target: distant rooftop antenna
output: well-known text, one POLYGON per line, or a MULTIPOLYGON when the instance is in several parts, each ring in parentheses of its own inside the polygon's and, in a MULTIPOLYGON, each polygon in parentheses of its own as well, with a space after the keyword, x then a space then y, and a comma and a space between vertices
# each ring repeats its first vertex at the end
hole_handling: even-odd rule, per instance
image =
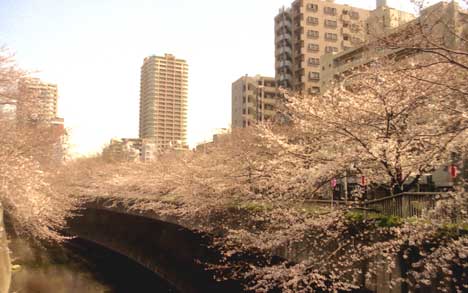
POLYGON ((387 0, 376 0, 376 4, 377 8, 385 6, 387 6, 387 0))

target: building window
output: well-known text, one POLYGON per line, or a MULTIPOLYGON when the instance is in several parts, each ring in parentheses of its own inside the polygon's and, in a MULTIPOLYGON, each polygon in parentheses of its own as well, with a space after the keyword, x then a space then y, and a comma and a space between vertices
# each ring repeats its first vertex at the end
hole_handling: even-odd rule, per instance
POLYGON ((313 80, 315 81, 320 79, 320 73, 318 72, 309 72, 309 80, 313 80))
POLYGON ((309 58, 308 60, 308 64, 311 66, 318 66, 320 63, 320 59, 318 58, 309 58))
POLYGON ((359 13, 355 11, 351 11, 350 14, 350 18, 353 19, 359 19, 359 13))
POLYGON ((362 43, 362 40, 361 39, 356 37, 352 37, 351 39, 351 43, 354 45, 361 43, 362 43))
POLYGON ((312 30, 308 30, 307 33, 307 37, 309 38, 313 38, 315 39, 319 37, 319 31, 312 30))
POLYGON ((308 11, 310 11, 317 12, 318 10, 318 6, 317 4, 313 4, 309 3, 306 7, 308 11))
POLYGON ((352 24, 351 23, 350 28, 353 32, 357 32, 360 31, 361 27, 360 29, 360 25, 356 24, 352 24))
POLYGON ((338 48, 337 47, 327 46, 326 45, 325 52, 328 53, 338 52, 338 48))
POLYGON ((348 10, 343 10, 342 13, 343 15, 347 15, 348 14, 348 10))
POLYGON ((308 89, 309 94, 319 94, 320 92, 320 88, 318 87, 312 87, 308 89))
POLYGON ((315 52, 319 51, 319 45, 317 44, 309 43, 307 49, 309 50, 307 51, 315 52))
POLYGON ((337 21, 331 20, 325 20, 324 24, 325 24, 326 27, 332 28, 336 28, 337 26, 337 21))
POLYGON ((333 33, 325 33, 325 39, 329 41, 336 41, 337 39, 337 34, 333 33))
POLYGON ((319 22, 318 18, 314 17, 309 17, 311 16, 307 17, 307 21, 306 19, 307 24, 312 25, 318 25, 319 22))
POLYGON ((336 15, 336 8, 328 7, 324 7, 324 13, 330 15, 336 15))

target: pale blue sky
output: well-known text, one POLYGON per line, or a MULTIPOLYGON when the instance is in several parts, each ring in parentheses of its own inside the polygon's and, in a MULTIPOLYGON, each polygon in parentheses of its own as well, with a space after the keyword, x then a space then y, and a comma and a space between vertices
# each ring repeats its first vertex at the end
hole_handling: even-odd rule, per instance
MULTIPOLYGON (((37 75, 46 81, 59 85, 59 114, 65 118, 66 124, 71 130, 71 140, 75 152, 83 154, 98 151, 113 137, 138 137, 139 87, 140 69, 144 56, 170 53, 187 60, 189 67, 189 118, 188 138, 191 145, 209 138, 215 129, 229 126, 231 115, 231 83, 241 76, 247 74, 274 75, 273 19, 281 5, 289 5, 293 0, 169 0, 165 1, 155 0, 0 0, 0 42, 16 52, 16 59, 23 68, 40 71, 37 75)), ((342 0, 338 2, 370 9, 375 8, 375 1, 342 0)), ((397 8, 410 8, 408 1, 388 1, 397 8)))

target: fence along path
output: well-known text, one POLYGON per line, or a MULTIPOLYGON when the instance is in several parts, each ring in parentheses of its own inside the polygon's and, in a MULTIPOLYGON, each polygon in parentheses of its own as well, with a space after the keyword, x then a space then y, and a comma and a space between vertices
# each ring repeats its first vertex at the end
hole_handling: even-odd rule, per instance
POLYGON ((406 192, 383 198, 367 201, 360 204, 366 211, 377 212, 385 215, 405 218, 406 217, 422 217, 423 212, 434 208, 437 200, 440 198, 443 193, 429 192, 406 192))
POLYGON ((359 202, 336 200, 310 200, 306 202, 309 203, 323 205, 342 206, 346 206, 357 209, 363 210, 366 212, 374 212, 389 216, 395 216, 404 218, 407 217, 421 217, 425 211, 429 210, 434 208, 437 200, 443 198, 444 192, 406 192, 378 199, 359 202))

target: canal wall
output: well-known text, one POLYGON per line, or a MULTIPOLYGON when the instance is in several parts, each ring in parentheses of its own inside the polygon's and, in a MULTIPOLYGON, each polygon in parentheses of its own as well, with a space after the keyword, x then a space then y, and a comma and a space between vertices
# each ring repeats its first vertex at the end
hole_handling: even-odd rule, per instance
POLYGON ((82 211, 82 215, 71 219, 68 224, 69 228, 68 233, 119 253, 140 264, 157 274, 181 292, 243 292, 241 284, 230 280, 219 282, 213 280, 213 274, 205 270, 204 263, 216 263, 221 257, 217 251, 210 247, 211 242, 208 236, 190 230, 176 224, 121 211, 117 208, 104 208, 98 204, 90 205, 82 211))
MULTIPOLYGON (((100 199, 88 204, 83 211, 83 215, 72 219, 70 223, 70 234, 75 235, 85 240, 90 241, 121 254, 144 266, 160 276, 182 292, 242 292, 241 283, 232 281, 214 282, 211 273, 207 272, 202 264, 207 263, 216 263, 221 256, 211 246, 210 236, 195 232, 198 223, 189 223, 184 219, 168 216, 162 216, 149 212, 141 213, 131 210, 126 206, 114 202, 110 199, 100 199)), ((382 263, 381 260, 371 260, 362 267, 360 286, 372 292, 381 293, 398 293, 407 292, 406 286, 398 280, 402 274, 400 266, 401 262, 397 260, 397 266, 389 271, 387 267, 380 267, 372 277, 368 277, 369 268, 376 267, 376 263, 382 263)), ((285 259, 296 262, 313 255, 315 250, 310 243, 298 243, 293 247, 289 247, 272 251, 272 255, 277 255, 279 259, 285 259)))
MULTIPOLYGON (((220 256, 215 249, 210 248, 211 242, 209 236, 194 232, 198 224, 193 222, 189 223, 183 219, 170 216, 161 216, 151 212, 141 213, 131 210, 125 205, 115 202, 110 198, 102 198, 89 203, 82 212, 82 216, 71 219, 69 224, 70 228, 69 233, 119 253, 140 264, 157 274, 182 292, 243 292, 241 283, 232 281, 214 282, 212 278, 212 273, 207 272, 202 264, 207 263, 216 263, 220 256)), ((372 279, 365 278, 367 271, 362 271, 363 281, 361 285, 372 292, 381 293, 398 293, 405 292, 399 282, 390 287, 390 283, 401 276, 399 266, 390 272, 385 268, 380 269, 372 279)), ((315 249, 307 243, 298 243, 296 247, 289 247, 272 251, 273 255, 296 262, 313 254, 315 249), (304 255, 296 252, 303 251, 304 255)), ((374 263, 370 262, 366 267, 372 267, 374 263)))
POLYGON ((3 216, 3 209, 0 203, 0 293, 8 293, 9 288, 11 279, 11 264, 9 254, 9 250, 7 244, 7 240, 6 233, 4 225, 3 216))

